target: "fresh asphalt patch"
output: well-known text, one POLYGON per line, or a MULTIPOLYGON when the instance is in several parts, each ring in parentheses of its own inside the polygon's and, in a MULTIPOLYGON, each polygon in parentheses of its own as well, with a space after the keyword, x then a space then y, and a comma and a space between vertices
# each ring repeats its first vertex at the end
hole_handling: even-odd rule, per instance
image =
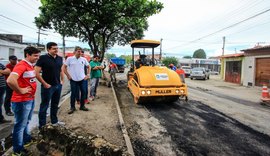
POLYGON ((150 104, 145 107, 150 111, 153 116, 157 118, 160 122, 167 130, 167 134, 161 134, 171 136, 177 156, 183 153, 190 155, 233 155, 235 156, 240 155, 253 155, 270 156, 270 137, 267 135, 259 132, 245 125, 202 103, 198 101, 191 100, 187 103, 180 101, 170 104, 162 103, 164 104, 150 104))

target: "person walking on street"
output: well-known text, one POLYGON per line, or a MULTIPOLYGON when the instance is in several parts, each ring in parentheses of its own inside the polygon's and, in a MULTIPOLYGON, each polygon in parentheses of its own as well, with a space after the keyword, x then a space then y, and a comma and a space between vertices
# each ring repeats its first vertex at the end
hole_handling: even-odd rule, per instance
POLYGON ((111 61, 110 60, 109 69, 109 70, 111 82, 116 82, 116 72, 118 72, 118 68, 116 64, 111 61))
POLYGON ((6 120, 3 115, 2 112, 2 108, 4 95, 6 88, 5 74, 6 75, 8 75, 10 72, 10 70, 4 66, 4 65, 0 63, 0 124, 4 123, 11 122, 10 120, 6 120))
POLYGON ((40 55, 40 51, 34 47, 26 47, 24 50, 24 54, 25 58, 16 65, 7 80, 7 83, 13 91, 11 100, 12 104, 12 109, 15 116, 15 120, 12 137, 13 151, 14 153, 11 155, 29 155, 28 151, 23 146, 32 142, 30 130, 28 126, 31 119, 34 107, 34 101, 36 89, 37 83, 36 85, 34 65, 38 59, 40 55))
POLYGON ((96 98, 97 98, 96 95, 97 89, 99 82, 99 80, 102 76, 102 71, 100 71, 104 68, 101 65, 100 61, 99 63, 99 56, 95 55, 94 54, 93 59, 90 63, 91 71, 91 76, 90 81, 91 85, 90 90, 90 96, 89 100, 92 101, 96 98))
POLYGON ((64 79, 64 72, 62 71, 63 59, 62 57, 58 56, 58 48, 57 44, 53 42, 49 42, 46 46, 48 53, 44 55, 40 56, 40 57, 35 66, 36 76, 37 80, 41 83, 41 100, 39 112, 38 117, 39 115, 39 128, 40 128, 46 124, 46 120, 47 110, 50 104, 50 117, 52 125, 64 125, 64 123, 59 121, 57 116, 59 101, 60 101, 62 86, 64 79), (42 75, 41 77, 41 73, 42 71, 42 75))
MULTIPOLYGON (((6 93, 4 103, 4 105, 7 117, 8 116, 14 116, 13 112, 11 110, 11 98, 13 91, 7 84, 6 86, 6 93)), ((10 63, 9 62, 6 66, 6 68, 8 68, 12 73, 13 69, 17 63, 18 61, 17 62, 17 57, 15 55, 11 55, 10 57, 9 55, 9 59, 10 63)), ((6 81, 9 75, 8 73, 6 76, 5 74, 6 81)))
POLYGON ((89 79, 90 71, 89 64, 85 58, 81 56, 82 48, 77 46, 74 51, 74 56, 70 57, 68 57, 64 65, 63 66, 64 72, 69 80, 70 80, 71 91, 70 110, 68 113, 68 114, 72 114, 76 110, 75 106, 75 102, 76 96, 78 92, 78 88, 79 88, 81 93, 80 104, 80 110, 84 111, 88 111, 88 108, 85 107, 85 103, 84 102, 86 94, 86 83, 85 85, 86 81, 85 80, 89 79), (87 68, 87 74, 85 74, 85 65, 87 68))

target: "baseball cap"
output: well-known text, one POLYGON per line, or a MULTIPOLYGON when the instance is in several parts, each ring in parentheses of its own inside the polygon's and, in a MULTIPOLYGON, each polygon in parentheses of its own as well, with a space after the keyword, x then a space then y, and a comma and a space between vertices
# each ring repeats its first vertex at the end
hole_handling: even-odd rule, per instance
POLYGON ((17 57, 15 55, 11 55, 10 57, 9 55, 9 60, 17 60, 17 57))

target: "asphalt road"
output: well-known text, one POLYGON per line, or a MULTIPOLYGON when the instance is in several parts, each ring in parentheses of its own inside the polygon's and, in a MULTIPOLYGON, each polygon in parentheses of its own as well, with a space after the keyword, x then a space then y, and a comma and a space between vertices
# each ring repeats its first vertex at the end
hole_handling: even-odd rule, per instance
MULTIPOLYGON (((190 99, 187 103, 183 101, 178 101, 170 104, 166 103, 159 104, 155 103, 150 103, 142 105, 134 105, 132 97, 126 88, 126 81, 119 82, 116 89, 121 108, 134 149, 135 155, 205 155, 257 155, 266 156, 270 155, 270 137, 266 133, 262 133, 262 130, 267 130, 267 126, 263 127, 263 124, 255 125, 261 123, 267 122, 257 116, 251 120, 252 116, 257 113, 267 113, 269 110, 260 106, 254 106, 259 104, 251 98, 246 98, 242 99, 241 96, 234 93, 235 89, 224 84, 229 91, 225 92, 215 91, 213 86, 209 92, 209 90, 195 86, 190 85, 189 90, 190 99), (222 107, 213 108, 209 103, 213 105, 224 105, 234 108, 238 115, 231 115, 234 110, 222 107), (241 119, 239 116, 249 111, 253 111, 250 116, 246 116, 241 119), (170 146, 166 149, 162 148, 165 141, 170 146), (242 113, 237 107, 245 109, 242 113), (172 152, 168 154, 168 148, 171 148, 172 152), (231 104, 236 105, 231 107, 231 104), (256 123, 254 119, 258 120, 256 123), (144 127, 149 126, 148 129, 144 127)), ((190 83, 203 83, 207 81, 195 81, 190 83)), ((215 85, 210 80, 206 86, 215 85)), ((249 96, 247 94, 242 96, 249 96)))

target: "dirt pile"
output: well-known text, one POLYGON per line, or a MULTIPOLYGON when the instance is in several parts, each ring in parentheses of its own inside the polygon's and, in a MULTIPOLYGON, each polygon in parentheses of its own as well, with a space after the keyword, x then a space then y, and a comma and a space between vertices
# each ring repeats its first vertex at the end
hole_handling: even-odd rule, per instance
POLYGON ((41 139, 37 145, 36 147, 37 147, 40 152, 41 153, 45 155, 54 155, 58 153, 57 155, 70 155, 74 156, 78 155, 91 156, 105 155, 112 156, 121 156, 128 155, 125 150, 124 148, 111 144, 101 137, 95 135, 85 134, 80 133, 80 135, 79 135, 64 127, 58 126, 45 125, 40 131, 41 139))

